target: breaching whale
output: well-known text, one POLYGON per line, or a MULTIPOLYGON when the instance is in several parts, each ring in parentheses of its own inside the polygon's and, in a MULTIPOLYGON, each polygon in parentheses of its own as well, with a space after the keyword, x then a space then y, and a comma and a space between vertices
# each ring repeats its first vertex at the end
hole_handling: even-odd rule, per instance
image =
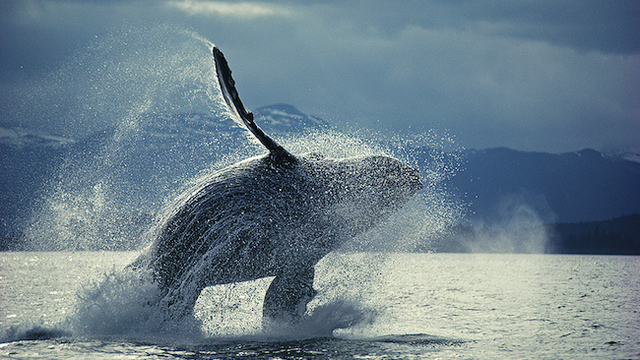
POLYGON ((220 88, 234 120, 246 127, 268 150, 268 154, 243 161, 213 173, 185 194, 160 225, 155 239, 148 251, 132 265, 137 268, 144 266, 150 270, 161 291, 159 305, 165 307, 169 316, 174 319, 190 315, 201 291, 208 286, 274 277, 264 297, 263 316, 266 320, 294 321, 304 314, 307 304, 315 294, 313 287, 314 267, 318 261, 346 240, 368 230, 399 209, 423 186, 417 170, 396 159, 385 156, 368 156, 338 159, 326 158, 318 154, 293 155, 264 133, 254 121, 253 114, 245 109, 239 97, 227 62, 221 51, 215 45, 212 50, 220 88))

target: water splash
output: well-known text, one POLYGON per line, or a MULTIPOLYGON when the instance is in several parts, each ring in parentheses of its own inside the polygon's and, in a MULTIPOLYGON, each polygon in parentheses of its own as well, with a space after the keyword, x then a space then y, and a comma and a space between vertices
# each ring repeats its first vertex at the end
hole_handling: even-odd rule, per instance
POLYGON ((375 293, 390 280, 381 278, 385 267, 386 255, 361 253, 348 255, 330 254, 317 265, 318 277, 314 286, 320 292, 310 304, 304 318, 293 324, 277 323, 265 329, 262 319, 262 302, 268 286, 273 278, 266 278, 243 282, 208 287, 202 292, 194 310, 194 316, 168 323, 163 318, 165 311, 155 306, 158 289, 155 283, 146 278, 151 275, 128 269, 110 271, 97 280, 86 284, 78 294, 78 299, 74 314, 56 328, 36 327, 24 327, 21 337, 25 338, 29 331, 33 333, 39 331, 44 334, 83 337, 123 337, 131 339, 164 339, 180 342, 190 341, 201 342, 207 339, 268 341, 282 339, 299 339, 332 336, 336 330, 350 329, 350 332, 357 332, 374 322, 383 305, 377 303, 375 293), (366 294, 356 289, 369 288, 366 294))
MULTIPOLYGON (((124 29, 98 41, 64 68, 46 80, 42 91, 35 91, 27 97, 37 106, 21 115, 42 118, 48 109, 61 127, 56 132, 75 137, 93 135, 86 140, 91 146, 70 154, 27 229, 27 235, 34 247, 52 250, 82 250, 101 246, 112 251, 127 243, 147 243, 155 230, 147 214, 163 214, 173 207, 177 194, 196 183, 198 177, 264 151, 240 132, 219 131, 226 112, 218 90, 210 53, 210 42, 191 32, 170 27, 150 29, 124 29)), ((270 279, 210 288, 201 295, 195 317, 167 326, 162 317, 162 310, 151 305, 159 290, 147 274, 127 269, 106 274, 102 280, 87 285, 80 293, 75 315, 63 326, 79 336, 166 336, 177 333, 198 336, 264 336, 285 337, 329 335, 338 328, 363 326, 373 321, 380 305, 368 302, 350 290, 349 283, 369 282, 371 290, 385 285, 387 280, 377 277, 387 265, 384 254, 348 265, 331 256, 325 258, 319 268, 326 283, 316 284, 321 293, 309 304, 308 312, 301 323, 293 326, 280 326, 265 335, 261 326, 261 303, 270 279), (361 272, 347 272, 349 266, 357 266, 361 272)), ((459 167, 459 159, 446 157, 442 149, 453 144, 450 139, 429 134, 413 138, 399 137, 383 142, 364 136, 348 135, 332 130, 278 139, 293 153, 317 152, 335 158, 371 155, 392 155, 420 168, 429 185, 409 205, 375 230, 356 238, 341 250, 407 251, 424 242, 463 214, 463 209, 441 185, 459 167), (433 151, 429 164, 421 164, 413 152, 419 143, 424 151, 433 151)))
MULTIPOLYGON (((180 138, 170 132, 176 123, 170 116, 177 114, 221 114, 221 105, 209 50, 211 44, 194 33, 177 28, 163 27, 149 29, 126 29, 117 31, 98 41, 60 70, 46 79, 38 91, 31 92, 26 96, 33 107, 24 107, 21 118, 48 119, 47 124, 57 124, 53 132, 84 139, 75 147, 71 148, 57 179, 48 184, 48 196, 39 206, 25 232, 33 248, 56 250, 80 250, 94 248, 117 249, 132 238, 142 236, 137 229, 168 195, 176 190, 175 182, 191 176, 216 154, 228 151, 214 132, 220 119, 183 115, 194 130, 211 135, 210 142, 194 144, 188 136, 180 138), (162 143, 162 135, 171 137, 162 143), (156 149, 163 145, 168 149, 156 149), (198 155, 192 152, 198 147, 198 155)), ((229 142, 229 149, 237 146, 236 142, 229 142)))

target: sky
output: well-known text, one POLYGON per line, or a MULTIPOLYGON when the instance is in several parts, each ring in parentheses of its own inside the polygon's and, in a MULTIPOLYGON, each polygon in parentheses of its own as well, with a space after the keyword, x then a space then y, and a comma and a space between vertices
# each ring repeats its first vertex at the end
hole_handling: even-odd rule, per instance
MULTIPOLYGON (((458 145, 472 150, 503 146, 519 150, 559 153, 590 148, 602 151, 640 151, 640 1, 567 1, 563 0, 517 1, 411 1, 296 1, 282 0, 263 2, 209 1, 106 1, 2 0, 0 8, 0 123, 17 123, 36 127, 43 120, 25 110, 41 101, 36 97, 24 97, 24 89, 43 89, 47 79, 62 69, 70 69, 103 39, 124 29, 146 29, 157 37, 166 36, 168 29, 186 29, 217 45, 226 54, 245 105, 250 109, 277 103, 289 103, 308 114, 320 116, 340 128, 369 130, 384 133, 420 133, 434 130, 453 137, 458 145)), ((161 56, 168 57, 175 42, 167 41, 161 56)), ((120 49, 134 46, 125 41, 117 42, 120 49)), ((72 124, 60 123, 61 133, 72 124)), ((144 46, 138 37, 135 46, 144 46)))

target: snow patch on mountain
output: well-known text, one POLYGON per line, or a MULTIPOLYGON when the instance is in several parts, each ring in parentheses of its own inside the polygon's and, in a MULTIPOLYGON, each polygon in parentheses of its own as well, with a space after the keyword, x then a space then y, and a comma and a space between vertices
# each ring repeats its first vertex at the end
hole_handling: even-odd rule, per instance
POLYGON ((624 160, 632 161, 633 162, 640 163, 640 153, 636 152, 626 152, 628 153, 621 154, 620 157, 621 158, 624 160))
POLYGON ((319 117, 304 114, 292 105, 284 104, 277 104, 262 107, 255 110, 254 114, 254 118, 257 124, 267 132, 305 132, 331 128, 331 125, 319 117))

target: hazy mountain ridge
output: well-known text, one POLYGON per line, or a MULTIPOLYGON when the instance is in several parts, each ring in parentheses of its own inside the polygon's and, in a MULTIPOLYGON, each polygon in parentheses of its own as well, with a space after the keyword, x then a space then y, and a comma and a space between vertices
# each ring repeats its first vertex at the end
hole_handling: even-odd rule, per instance
POLYGON ((254 112, 255 120, 267 133, 276 132, 294 132, 305 133, 310 131, 325 130, 332 127, 329 123, 318 117, 305 114, 301 112, 292 105, 284 104, 277 104, 258 108, 254 112))
POLYGON ((44 185, 51 181, 57 169, 62 163, 67 150, 75 141, 65 138, 17 127, 0 127, 0 236, 5 236, 17 230, 23 222, 31 213, 31 209, 39 199, 45 195, 43 189, 44 185))
POLYGON ((620 157, 609 157, 591 149, 559 154, 523 152, 505 148, 496 148, 477 151, 467 151, 465 168, 456 174, 451 181, 451 186, 471 204, 471 216, 487 221, 495 221, 513 206, 526 205, 536 211, 544 222, 563 222, 600 221, 640 212, 640 164, 620 157))
MULTIPOLYGON (((97 236, 110 233, 105 230, 110 223, 131 227, 130 235, 137 238, 140 234, 136 230, 168 196, 223 159, 225 155, 237 153, 242 159, 248 154, 256 155, 265 151, 244 129, 223 114, 217 115, 194 113, 168 114, 144 114, 130 123, 125 122, 119 127, 110 127, 78 140, 34 130, 0 124, 0 237, 15 244, 35 212, 46 206, 60 206, 46 201, 62 190, 67 197, 79 199, 85 196, 93 196, 94 186, 101 184, 117 184, 117 194, 109 193, 111 213, 106 208, 97 214, 88 209, 91 205, 73 204, 81 213, 73 221, 80 223, 91 221, 95 226, 97 236), (253 143, 253 150, 247 149, 253 143), (120 220, 113 222, 110 217, 120 220)), ((293 106, 280 104, 257 109, 254 113, 262 128, 268 133, 278 135, 325 129, 331 126, 320 119, 303 114, 293 106)), ((230 161, 238 157, 232 154, 230 161)))
MULTIPOLYGON (((210 167, 224 155, 247 146, 252 141, 245 130, 226 117, 193 113, 170 115, 146 115, 138 120, 135 128, 109 128, 79 140, 13 127, 0 127, 0 236, 15 243, 17 233, 41 200, 61 175, 60 168, 68 172, 76 171, 79 177, 92 175, 84 169, 96 167, 109 174, 109 181, 120 185, 122 202, 135 198, 138 203, 131 203, 131 213, 118 215, 120 219, 131 219, 132 227, 140 227, 141 222, 150 221, 146 204, 166 197, 179 182, 187 181, 210 167), (118 151, 110 153, 116 138, 118 151)), ((640 163, 629 159, 629 154, 607 156, 590 149, 561 154, 525 152, 504 148, 465 151, 453 155, 432 147, 407 145, 407 152, 420 167, 428 168, 435 160, 440 166, 456 168, 455 175, 441 183, 450 191, 470 204, 467 219, 470 224, 498 224, 524 206, 536 215, 540 223, 570 223, 582 221, 601 221, 640 212, 640 163), (464 164, 457 166, 461 157, 464 164)), ((279 104, 259 108, 254 112, 256 120, 265 131, 278 137, 332 129, 331 125, 320 118, 304 114, 291 105, 279 104)), ((97 183, 103 179, 81 178, 76 182, 97 183)), ((262 151, 257 143, 254 151, 262 151)))

